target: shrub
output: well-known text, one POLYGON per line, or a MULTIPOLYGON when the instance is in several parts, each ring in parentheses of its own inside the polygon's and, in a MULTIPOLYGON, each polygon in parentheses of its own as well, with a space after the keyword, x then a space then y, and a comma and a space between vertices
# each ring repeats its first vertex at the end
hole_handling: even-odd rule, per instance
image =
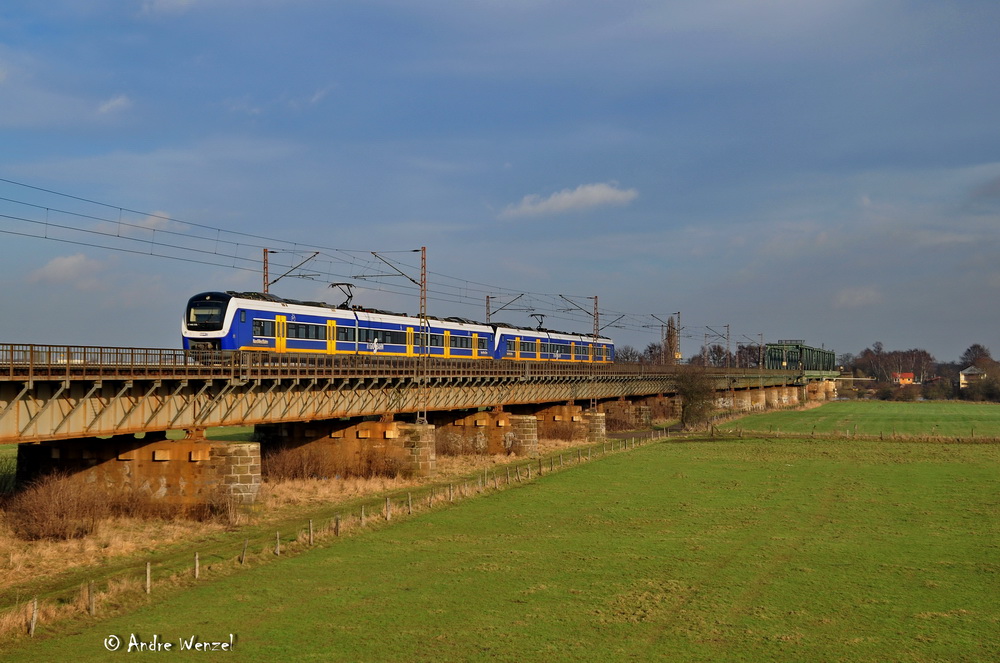
POLYGON ((372 478, 377 476, 396 477, 402 472, 402 465, 399 459, 389 454, 385 448, 372 445, 363 447, 358 455, 334 445, 313 444, 296 447, 267 445, 262 447, 262 476, 269 480, 322 479, 330 479, 336 477, 357 477, 372 478))
POLYGON ((906 385, 900 387, 893 392, 892 400, 899 401, 916 401, 921 395, 921 390, 919 385, 906 385))
POLYGON ((88 484, 63 475, 50 475, 34 482, 23 491, 13 496, 7 506, 5 516, 8 524, 17 536, 28 540, 49 539, 67 539, 80 538, 94 531, 99 520, 112 515, 106 495, 102 495, 95 484, 88 484))
POLYGON ((950 380, 942 379, 936 379, 925 383, 921 386, 923 399, 930 400, 950 399, 953 395, 953 388, 950 380))
POLYGON ((169 518, 181 515, 181 508, 153 498, 150 494, 119 488, 110 488, 104 485, 86 481, 77 476, 55 473, 40 478, 9 498, 5 511, 5 518, 15 535, 28 540, 81 538, 93 532, 100 520, 117 516, 144 518, 169 518))

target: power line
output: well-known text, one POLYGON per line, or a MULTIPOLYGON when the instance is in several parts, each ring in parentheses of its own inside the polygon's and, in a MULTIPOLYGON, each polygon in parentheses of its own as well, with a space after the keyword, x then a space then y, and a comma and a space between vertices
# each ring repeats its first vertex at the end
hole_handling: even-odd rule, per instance
MULTIPOLYGON (((187 263, 261 273, 261 249, 279 250, 281 254, 316 253, 316 258, 309 262, 309 274, 295 273, 296 263, 275 261, 275 269, 289 269, 288 277, 329 282, 362 279, 366 290, 401 296, 413 296, 417 286, 403 282, 385 283, 388 275, 372 274, 385 260, 376 261, 370 250, 308 245, 277 238, 186 221, 158 213, 145 212, 0 177, 0 183, 52 197, 52 205, 39 200, 31 201, 9 195, 0 197, 0 203, 19 209, 19 213, 0 213, 0 219, 9 222, 8 228, 0 227, 0 234, 41 239, 97 249, 164 258, 187 263), (67 201, 95 206, 98 210, 74 209, 67 201)), ((431 271, 432 280, 427 285, 427 299, 437 303, 480 308, 486 296, 522 297, 523 308, 531 312, 541 311, 550 319, 576 325, 590 321, 577 311, 565 311, 559 295, 513 289, 431 271)), ((649 315, 607 310, 601 315, 618 316, 612 327, 641 332, 649 315)), ((393 259, 393 263, 411 271, 418 269, 416 265, 393 259)), ((412 250, 381 251, 377 254, 412 253, 412 250)), ((572 295, 582 299, 587 295, 572 295)))

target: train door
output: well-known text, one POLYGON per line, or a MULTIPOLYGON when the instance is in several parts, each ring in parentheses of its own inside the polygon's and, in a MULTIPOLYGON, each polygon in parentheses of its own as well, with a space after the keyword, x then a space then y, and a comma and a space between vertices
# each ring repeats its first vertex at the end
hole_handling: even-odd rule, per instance
POLYGON ((451 334, 450 330, 444 330, 443 353, 444 358, 451 358, 451 334))
POLYGON ((406 356, 414 356, 415 332, 413 327, 406 327, 406 356))
POLYGON ((287 346, 287 318, 283 315, 277 315, 275 318, 275 352, 286 352, 287 346))
POLYGON ((328 354, 335 354, 337 351, 337 327, 336 320, 331 319, 327 320, 326 329, 326 350, 328 354))

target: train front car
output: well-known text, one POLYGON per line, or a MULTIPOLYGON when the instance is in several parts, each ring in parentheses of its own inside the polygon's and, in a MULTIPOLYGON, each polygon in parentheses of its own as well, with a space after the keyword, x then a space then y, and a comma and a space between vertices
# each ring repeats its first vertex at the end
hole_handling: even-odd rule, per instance
POLYGON ((182 323, 183 348, 187 350, 230 350, 235 349, 229 335, 232 319, 231 302, 233 298, 230 294, 219 292, 205 292, 194 296, 188 302, 182 323))

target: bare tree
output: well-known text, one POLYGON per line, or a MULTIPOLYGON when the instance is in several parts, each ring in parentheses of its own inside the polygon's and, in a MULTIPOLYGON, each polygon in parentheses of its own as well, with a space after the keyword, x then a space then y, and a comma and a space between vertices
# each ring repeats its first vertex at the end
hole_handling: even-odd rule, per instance
POLYGON ((615 361, 623 363, 635 363, 640 361, 641 356, 638 350, 629 345, 624 345, 615 348, 615 361))
POLYGON ((664 347, 661 343, 651 342, 647 346, 643 352, 641 360, 646 363, 655 364, 662 364, 664 359, 664 347))
POLYGON ((959 363, 966 367, 973 366, 982 367, 981 364, 988 364, 993 362, 990 351, 987 347, 977 343, 972 345, 964 351, 959 360, 959 363))
POLYGON ((675 376, 676 382, 677 394, 681 399, 681 423, 686 429, 706 422, 713 408, 715 392, 714 382, 703 367, 695 366, 680 367, 675 376))

